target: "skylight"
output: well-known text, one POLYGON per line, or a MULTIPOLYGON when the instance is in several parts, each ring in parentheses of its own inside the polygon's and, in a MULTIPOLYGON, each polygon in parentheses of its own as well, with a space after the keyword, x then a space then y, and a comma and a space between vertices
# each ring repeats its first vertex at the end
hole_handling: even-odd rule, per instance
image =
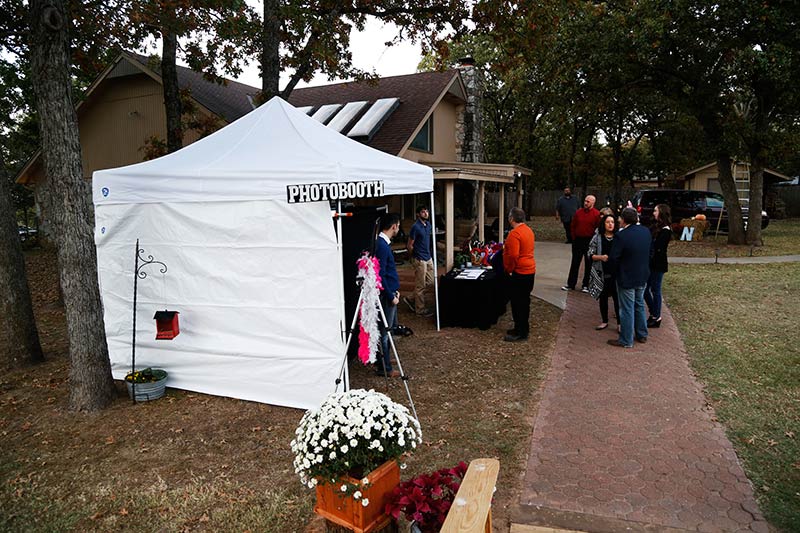
POLYGON ((348 137, 367 137, 369 140, 377 131, 399 104, 399 98, 385 98, 377 100, 358 122, 354 126, 348 133, 348 137))
POLYGON ((358 101, 356 102, 349 102, 342 109, 327 125, 330 128, 340 133, 364 107, 368 105, 368 101, 358 101))
POLYGON ((324 124, 343 106, 340 104, 328 104, 320 107, 311 117, 315 119, 324 124))

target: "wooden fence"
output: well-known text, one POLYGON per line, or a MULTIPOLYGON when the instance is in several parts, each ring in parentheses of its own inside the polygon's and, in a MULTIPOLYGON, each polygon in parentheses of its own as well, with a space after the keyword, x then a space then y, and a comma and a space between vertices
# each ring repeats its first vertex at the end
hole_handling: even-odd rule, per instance
MULTIPOLYGON (((531 191, 528 195, 525 201, 526 207, 530 214, 534 216, 550 216, 554 215, 556 202, 563 195, 563 189, 558 190, 540 191, 531 191)), ((604 206, 608 203, 613 205, 614 192, 612 188, 587 187, 587 194, 591 194, 595 196, 597 200, 596 205, 598 209, 604 206)), ((633 188, 627 187, 622 190, 622 198, 623 204, 634 196, 635 192, 633 188)), ((583 198, 579 198, 579 206, 582 206, 583 198)), ((579 189, 572 192, 579 195, 579 189)))

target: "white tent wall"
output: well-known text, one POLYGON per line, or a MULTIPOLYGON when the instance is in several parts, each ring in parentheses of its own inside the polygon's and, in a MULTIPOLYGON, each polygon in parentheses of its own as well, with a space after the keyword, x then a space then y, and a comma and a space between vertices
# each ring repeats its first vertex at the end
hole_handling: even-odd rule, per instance
POLYGON ((130 369, 134 255, 137 238, 146 255, 166 264, 169 272, 162 276, 156 264, 145 267, 148 277, 139 281, 136 341, 136 368, 161 367, 170 372, 167 386, 297 408, 315 408, 326 394, 334 391, 344 357, 342 333, 343 293, 342 262, 328 202, 288 203, 289 186, 331 183, 381 182, 382 193, 373 188, 373 195, 427 193, 433 190, 433 169, 373 149, 335 132, 276 97, 230 125, 172 154, 134 165, 94 172, 92 181, 100 288, 113 375, 121 380, 130 369), (179 313, 181 332, 173 341, 156 341, 153 313, 166 307, 179 313))
POLYGON ((161 275, 158 263, 144 267, 148 277, 139 280, 137 322, 137 369, 149 366, 167 369, 171 387, 306 409, 317 406, 335 387, 342 359, 339 255, 328 203, 288 204, 278 201, 252 201, 248 202, 198 202, 98 205, 96 211, 96 239, 99 275, 108 343, 114 377, 121 380, 130 369, 134 255, 136 238, 144 252, 167 265, 168 273, 161 275), (166 309, 179 311, 181 334, 169 341, 155 340, 154 311, 166 309))

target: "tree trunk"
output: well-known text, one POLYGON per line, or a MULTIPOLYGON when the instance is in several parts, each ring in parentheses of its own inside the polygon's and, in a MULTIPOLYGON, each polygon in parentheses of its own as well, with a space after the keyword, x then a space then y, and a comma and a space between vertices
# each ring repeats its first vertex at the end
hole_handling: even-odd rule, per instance
POLYGON ((280 64, 280 58, 279 54, 281 22, 280 13, 280 0, 264 0, 261 59, 262 77, 262 89, 260 97, 260 103, 264 103, 273 97, 279 94, 280 64))
POLYGON ((179 87, 177 75, 176 57, 178 41, 176 33, 164 28, 162 34, 163 46, 162 50, 161 71, 164 100, 166 115, 167 137, 167 148, 169 154, 182 148, 182 129, 181 120, 182 112, 179 87))
POLYGON ((731 168, 732 164, 732 160, 729 154, 725 151, 718 153, 717 157, 718 175, 720 184, 725 202, 725 210, 728 216, 728 244, 745 244, 745 233, 741 208, 731 168))
POLYGON ((31 40, 30 47, 32 80, 39 121, 45 177, 42 190, 45 212, 57 244, 61 286, 64 298, 70 354, 70 408, 74 410, 97 410, 109 405, 115 396, 99 295, 95 247, 93 240, 93 217, 87 183, 83 178, 77 119, 72 101, 68 29, 63 0, 32 0, 30 4, 31 14, 31 40))
POLYGON ((748 244, 758 246, 763 244, 761 227, 762 221, 763 197, 763 178, 764 162, 761 156, 757 154, 752 156, 751 155, 749 204, 748 221, 746 232, 746 240, 748 244))
POLYGON ((36 325, 29 288, 26 276, 24 258, 18 232, 15 210, 10 199, 10 181, 6 171, 2 148, 0 148, 0 311, 3 333, 0 337, 0 368, 20 367, 24 364, 42 362, 44 358, 36 325))

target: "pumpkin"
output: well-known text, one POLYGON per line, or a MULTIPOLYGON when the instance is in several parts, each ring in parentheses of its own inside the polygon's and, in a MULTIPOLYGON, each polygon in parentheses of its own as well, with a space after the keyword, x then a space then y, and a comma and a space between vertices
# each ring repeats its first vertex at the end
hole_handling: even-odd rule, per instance
POLYGON ((695 220, 707 220, 707 218, 705 214, 699 214, 694 217, 695 220))

